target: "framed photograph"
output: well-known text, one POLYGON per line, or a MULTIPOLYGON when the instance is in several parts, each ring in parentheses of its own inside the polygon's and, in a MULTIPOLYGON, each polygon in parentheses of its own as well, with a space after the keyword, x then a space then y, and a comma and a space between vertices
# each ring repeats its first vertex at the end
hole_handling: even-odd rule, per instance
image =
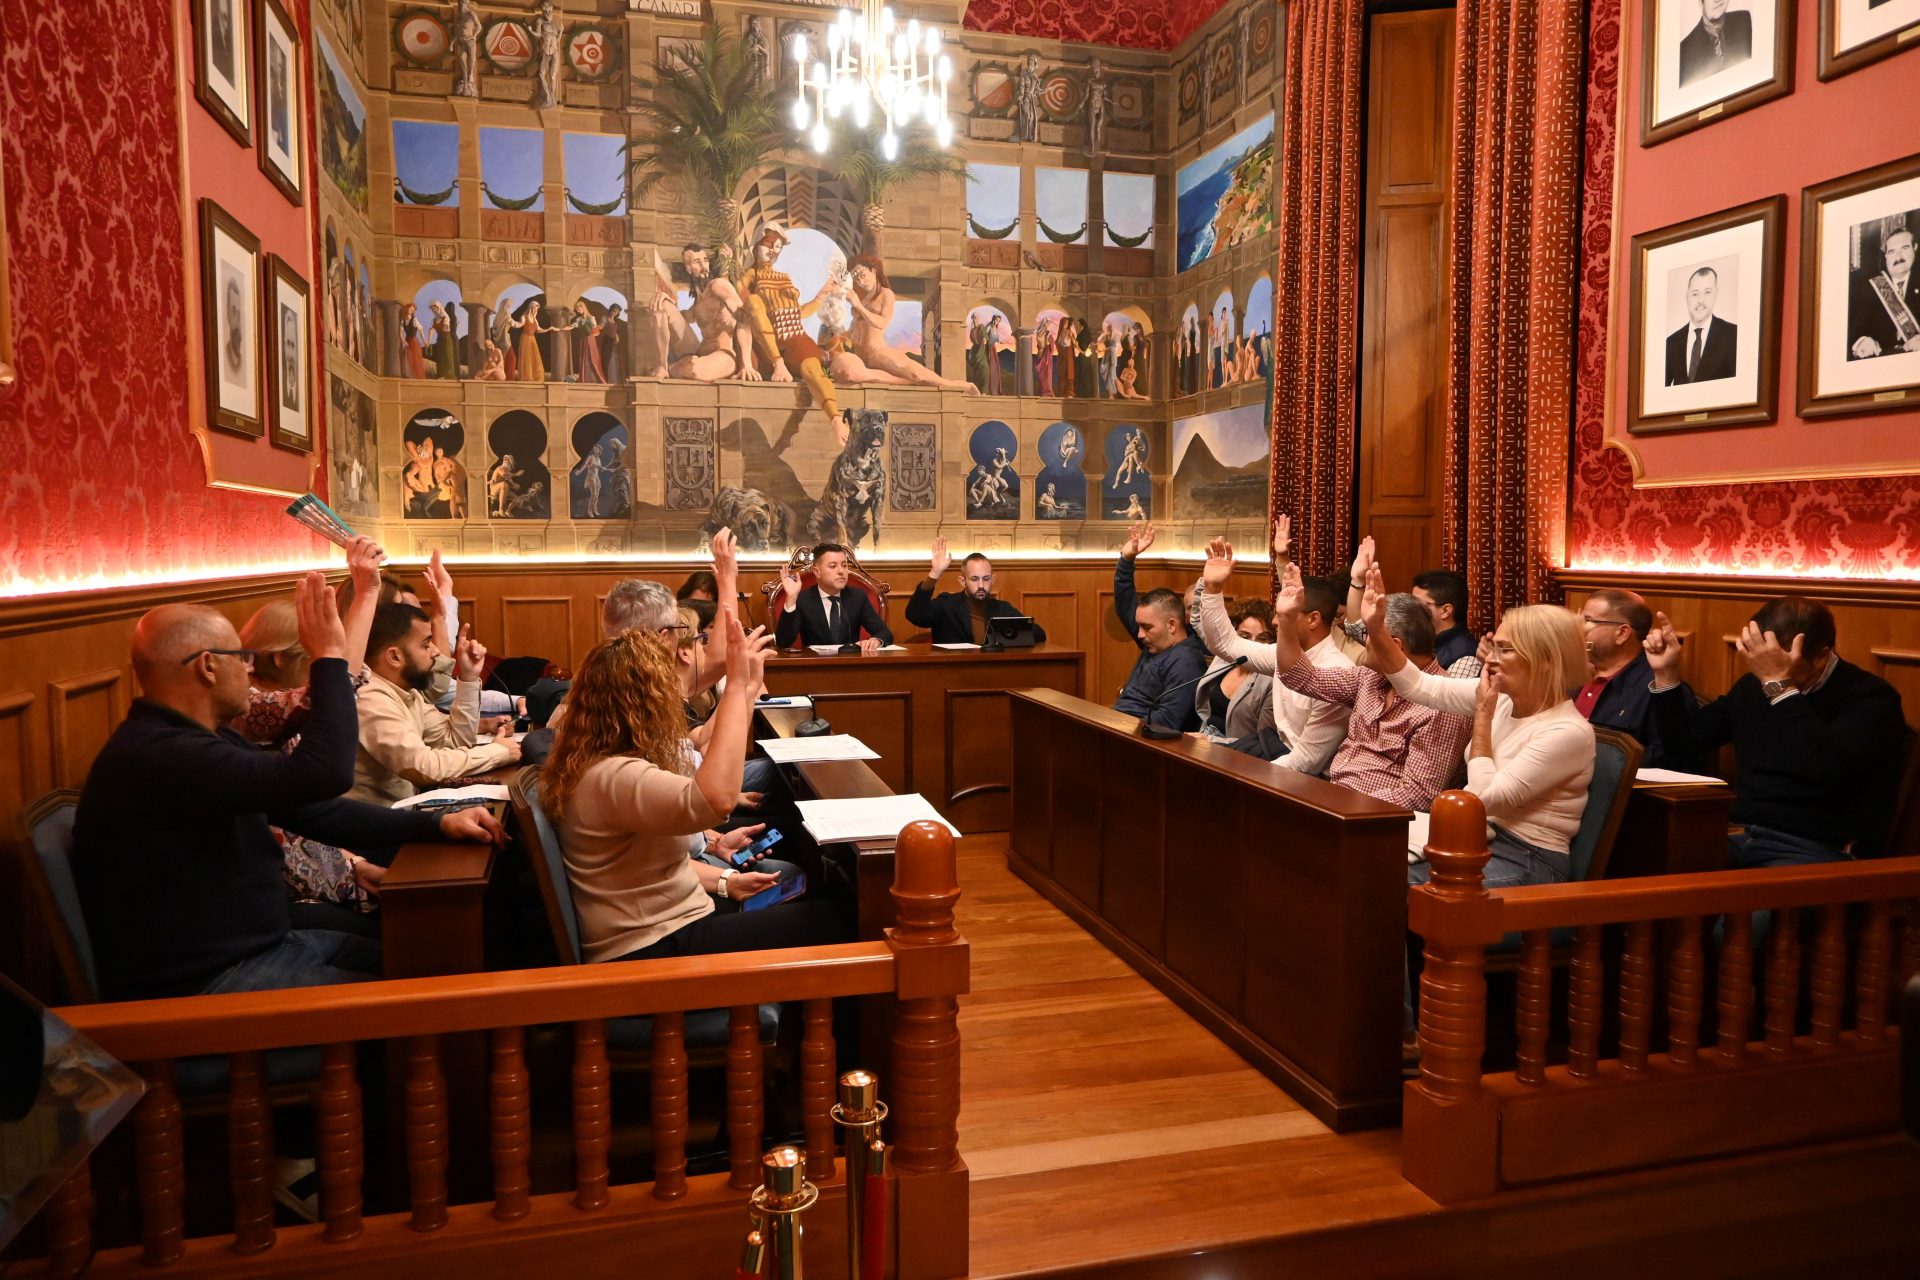
POLYGON ((1901 51, 1920 46, 1920 0, 1820 0, 1819 28, 1818 79, 1824 82, 1901 51))
POLYGON ((296 450, 310 452, 313 446, 311 406, 312 334, 309 284, 281 258, 271 255, 267 259, 264 312, 266 319, 266 395, 273 444, 296 450))
POLYGON ((1920 153, 1868 170, 1804 189, 1802 196, 1799 377, 1798 412, 1804 417, 1920 406, 1920 271, 1916 271, 1916 239, 1920 237, 1920 153))
POLYGON ((299 32, 279 0, 257 0, 255 79, 258 85, 260 140, 256 150, 259 167, 295 206, 302 204, 305 161, 303 153, 303 101, 299 71, 302 64, 299 32))
POLYGON ((1776 418, 1785 199, 1783 194, 1636 236, 1631 240, 1629 339, 1630 379, 1629 432, 1644 433, 1767 422, 1776 418))
POLYGON ((249 0, 193 0, 196 77, 196 97, 243 147, 252 145, 250 79, 253 64, 248 7, 249 0))
POLYGON ((202 197, 199 208, 203 344, 209 426, 256 438, 264 434, 260 301, 263 296, 259 240, 214 201, 202 197))
POLYGON ((1791 92, 1793 71, 1793 0, 1649 0, 1643 18, 1641 145, 1650 146, 1791 92))

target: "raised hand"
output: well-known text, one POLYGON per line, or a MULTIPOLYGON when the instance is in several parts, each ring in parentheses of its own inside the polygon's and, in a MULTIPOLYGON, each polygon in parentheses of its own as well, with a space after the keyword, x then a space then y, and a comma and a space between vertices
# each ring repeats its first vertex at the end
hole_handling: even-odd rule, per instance
POLYGON ((1297 565, 1289 561, 1282 569, 1280 588, 1274 599, 1276 631, 1283 619, 1290 625, 1292 619, 1298 615, 1304 606, 1305 597, 1303 578, 1297 565))
POLYGON ((1122 558, 1133 559, 1151 547, 1156 535, 1151 521, 1141 521, 1130 526, 1127 539, 1121 550, 1122 558))
POLYGON ((1378 566, 1369 564, 1362 582, 1360 612, 1362 621, 1371 632, 1376 625, 1384 632, 1386 625, 1386 603, 1388 594, 1385 589, 1383 575, 1378 566))
POLYGON ((724 608, 730 604, 737 606, 738 561, 737 554, 737 540, 729 528, 723 527, 715 532, 710 543, 713 569, 718 589, 718 604, 724 608))
POLYGON ((431 554, 429 563, 425 572, 426 580, 436 600, 437 607, 444 609, 450 608, 454 599, 454 585, 450 574, 443 564, 440 549, 436 547, 431 554))
POLYGON ((950 567, 951 559, 946 538, 937 535, 933 541, 930 565, 929 578, 937 582, 950 567))
POLYGON ((1375 545, 1373 537, 1369 535, 1361 539, 1350 573, 1350 584, 1358 582, 1363 584, 1367 573, 1374 563, 1375 545))
POLYGON ((1676 633, 1668 616, 1663 612, 1656 612, 1653 625, 1643 643, 1643 651, 1654 674, 1654 684, 1664 688, 1679 683, 1678 673, 1682 657, 1682 641, 1676 633))
POLYGON ((334 590, 326 583, 324 574, 313 570, 298 581, 295 590, 296 625, 301 646, 312 660, 347 657, 347 641, 344 625, 336 607, 334 590))
POLYGON ((1291 542, 1291 519, 1289 514, 1282 513, 1276 517, 1272 542, 1272 549, 1275 556, 1280 559, 1288 559, 1291 542))
POLYGON ((728 687, 730 691, 737 688, 750 697, 756 694, 763 681, 766 658, 773 645, 773 637, 764 626, 756 627, 751 631, 742 633, 735 622, 735 634, 729 638, 726 663, 728 687))
POLYGON ((373 539, 363 535, 355 538, 348 548, 347 561, 356 596, 366 593, 378 593, 380 585, 380 567, 386 558, 383 548, 373 539))
POLYGON ((481 678, 487 651, 484 645, 471 635, 471 624, 463 624, 459 632, 455 648, 455 674, 459 681, 474 681, 481 678))
POLYGON ((1234 552, 1231 544, 1225 537, 1217 536, 1209 541, 1206 548, 1207 559, 1203 567, 1202 582, 1208 594, 1221 594, 1232 573, 1234 561, 1234 552))
POLYGON ((802 589, 800 572, 790 564, 782 567, 780 578, 780 596, 785 605, 791 606, 796 603, 802 589))
POLYGON ((1774 632, 1761 630, 1758 624, 1750 621, 1745 627, 1740 638, 1741 649, 1751 671, 1761 682, 1776 681, 1801 684, 1806 667, 1803 654, 1804 635, 1795 635, 1790 649, 1782 649, 1774 632))

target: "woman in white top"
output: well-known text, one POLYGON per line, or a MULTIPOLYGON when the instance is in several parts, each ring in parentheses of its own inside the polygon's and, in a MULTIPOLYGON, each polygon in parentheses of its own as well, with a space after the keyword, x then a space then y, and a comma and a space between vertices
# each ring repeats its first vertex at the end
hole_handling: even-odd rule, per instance
MULTIPOLYGON (((1472 739, 1466 753, 1467 789, 1483 801, 1489 825, 1489 860, 1484 881, 1488 888, 1569 880, 1569 849, 1584 814, 1594 761, 1594 734, 1570 696, 1587 679, 1587 658, 1578 623, 1569 611, 1544 604, 1508 609, 1491 640, 1491 658, 1476 682, 1425 673, 1410 665, 1389 636, 1385 621, 1386 591, 1378 564, 1367 572, 1361 612, 1368 629, 1367 664, 1387 676, 1397 695, 1440 710, 1473 717, 1472 739)), ((1424 861, 1409 867, 1409 883, 1426 883, 1429 868, 1424 861)))

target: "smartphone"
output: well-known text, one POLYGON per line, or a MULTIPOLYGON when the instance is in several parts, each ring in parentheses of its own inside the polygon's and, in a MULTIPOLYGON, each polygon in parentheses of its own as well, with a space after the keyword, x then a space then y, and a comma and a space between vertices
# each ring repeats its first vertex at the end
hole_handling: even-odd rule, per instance
POLYGON ((778 829, 771 829, 749 846, 731 855, 730 860, 735 869, 744 868, 784 837, 778 829))
POLYGON ((741 905, 741 911, 751 911, 777 904, 804 892, 806 887, 806 878, 804 872, 799 872, 789 880, 771 887, 743 901, 741 905))

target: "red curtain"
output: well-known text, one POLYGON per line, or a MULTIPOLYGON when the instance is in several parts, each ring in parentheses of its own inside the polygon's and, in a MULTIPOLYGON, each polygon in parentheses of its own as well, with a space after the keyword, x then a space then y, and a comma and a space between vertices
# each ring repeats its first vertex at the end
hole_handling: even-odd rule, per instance
POLYGON ((1547 599, 1554 593, 1553 570, 1562 561, 1573 392, 1580 192, 1582 5, 1571 0, 1459 0, 1456 25, 1448 436, 1443 495, 1445 563, 1462 568, 1468 577, 1472 623, 1483 630, 1507 607, 1547 599))
POLYGON ((1363 171, 1364 121, 1361 98, 1366 32, 1363 0, 1296 0, 1288 6, 1279 172, 1276 177, 1279 220, 1275 331, 1278 345, 1273 395, 1272 512, 1292 515, 1293 558, 1313 572, 1328 573, 1348 554, 1353 519, 1363 171))

